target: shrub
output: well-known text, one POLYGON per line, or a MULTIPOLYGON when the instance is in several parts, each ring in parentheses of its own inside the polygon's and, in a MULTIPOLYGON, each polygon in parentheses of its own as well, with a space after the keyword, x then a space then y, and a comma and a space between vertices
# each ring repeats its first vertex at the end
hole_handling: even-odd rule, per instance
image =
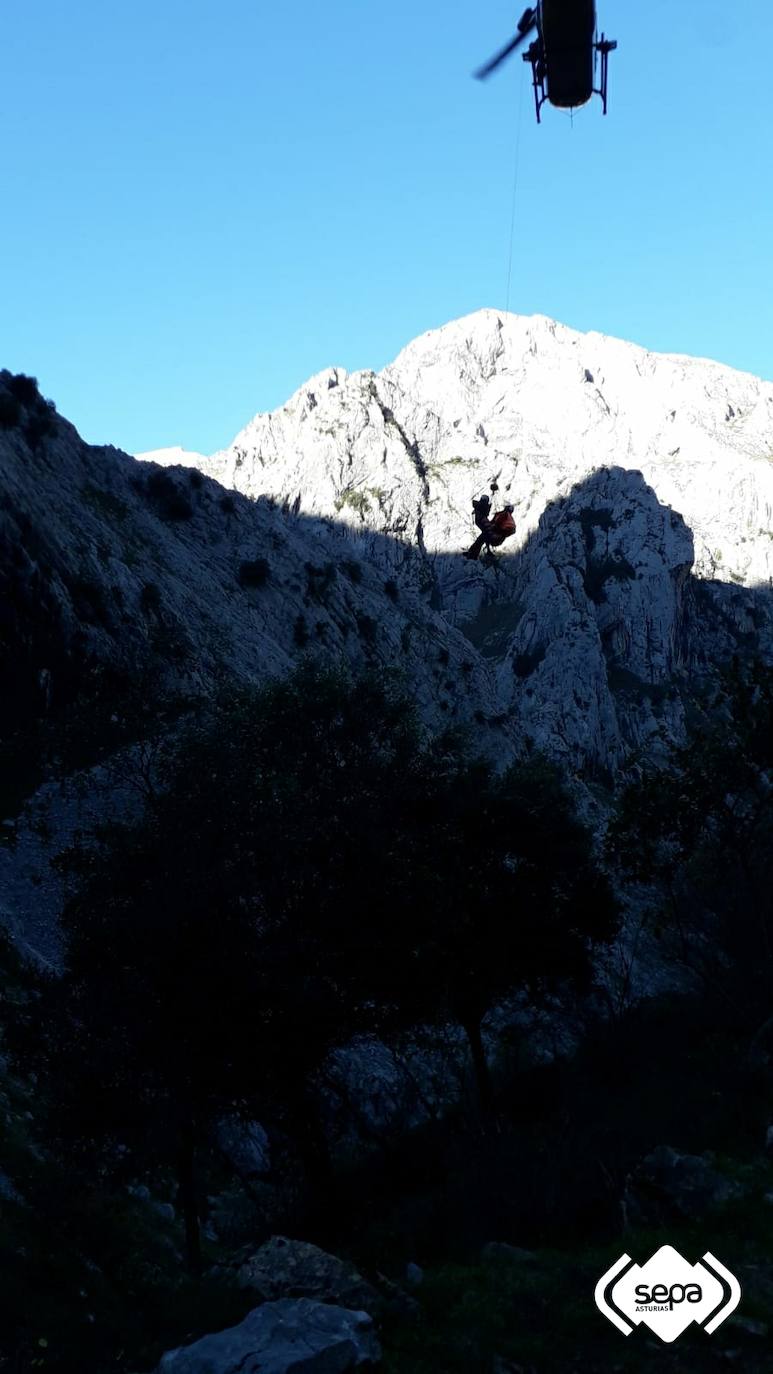
POLYGON ((201 489, 203 485, 203 475, 196 469, 189 469, 189 483, 191 487, 197 490, 201 489))
POLYGON ((146 582, 143 586, 140 595, 140 607, 144 613, 154 613, 160 610, 162 600, 160 590, 158 586, 155 582, 146 582))
POLYGON ((234 514, 236 509, 234 499, 230 494, 225 494, 220 498, 219 503, 221 509, 225 514, 230 515, 234 514))
POLYGON ((20 404, 24 406, 33 406, 42 400, 39 392, 37 380, 33 377, 22 374, 10 375, 6 384, 8 389, 20 404))
POLYGON ((593 602, 601 605, 606 599, 604 584, 608 581, 624 581, 636 579, 636 571, 624 556, 614 558, 608 557, 598 562, 593 560, 589 561, 583 577, 583 583, 586 593, 593 602))
POLYGON ((396 603, 399 599, 399 590, 395 580, 390 578, 384 583, 384 590, 389 599, 396 603))
POLYGON ((344 560, 341 565, 342 569, 352 583, 357 584, 361 583, 363 575, 361 564, 355 560, 344 560))
POLYGON ((369 643, 373 643, 376 638, 378 626, 376 620, 372 617, 362 612, 357 611, 356 618, 359 632, 362 639, 369 643))
POLYGON ((10 429, 17 426, 21 417, 21 408, 17 398, 8 391, 0 392, 0 428, 10 429))
POLYGON ((85 576, 79 576, 74 579, 70 585, 70 594, 74 611, 78 619, 92 625, 107 625, 111 621, 102 584, 93 579, 85 576))
POLYGON ((264 557, 253 560, 246 560, 241 563, 238 570, 238 580, 240 585, 244 587, 260 587, 266 584, 270 576, 270 565, 264 557))
POLYGON ((334 563, 328 562, 321 566, 317 566, 307 561, 305 568, 307 579, 307 595, 316 601, 324 601, 329 589, 335 581, 336 575, 336 569, 334 563))
POLYGON ((539 643, 531 650, 515 655, 513 659, 513 670, 518 677, 523 678, 530 676, 543 660, 547 651, 547 646, 539 643))
POLYGON ((47 409, 32 412, 23 429, 24 436, 31 449, 36 450, 42 438, 53 432, 54 426, 53 418, 47 409))
POLYGON ((299 613, 295 621, 293 634, 294 642, 301 648, 305 647, 308 643, 310 638, 306 619, 303 613, 299 613))
POLYGON ((337 512, 347 507, 353 509, 363 521, 371 510, 371 504, 367 493, 359 490, 349 490, 342 493, 335 501, 335 508, 337 512))
POLYGON ((190 499, 186 492, 180 490, 171 475, 166 470, 158 470, 151 473, 147 479, 146 486, 147 493, 157 508, 161 518, 168 521, 185 520, 192 517, 193 509, 190 499))

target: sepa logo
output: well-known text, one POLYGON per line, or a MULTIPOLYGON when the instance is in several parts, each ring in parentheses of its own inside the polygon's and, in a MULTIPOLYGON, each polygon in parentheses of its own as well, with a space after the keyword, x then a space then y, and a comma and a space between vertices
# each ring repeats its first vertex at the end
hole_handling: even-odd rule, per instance
POLYGON ((736 1308, 742 1295, 738 1280, 708 1251, 696 1265, 690 1265, 671 1245, 660 1248, 644 1266, 639 1266, 627 1255, 623 1255, 600 1280, 595 1289, 595 1299, 600 1311, 627 1336, 642 1321, 665 1342, 674 1342, 693 1321, 711 1335, 736 1308))

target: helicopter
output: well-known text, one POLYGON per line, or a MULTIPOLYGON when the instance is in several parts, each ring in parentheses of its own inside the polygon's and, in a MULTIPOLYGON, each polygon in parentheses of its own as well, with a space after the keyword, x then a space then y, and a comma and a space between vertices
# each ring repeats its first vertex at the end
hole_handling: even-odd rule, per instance
POLYGON ((601 96, 604 115, 607 111, 607 82, 609 53, 617 48, 617 42, 608 40, 603 33, 597 38, 595 0, 542 0, 534 6, 526 9, 518 22, 516 36, 490 60, 473 74, 479 79, 485 79, 532 34, 537 34, 522 58, 531 63, 537 122, 541 123, 540 112, 545 101, 560 109, 575 109, 588 102, 594 93, 601 96), (600 87, 594 87, 596 60, 601 57, 600 87))

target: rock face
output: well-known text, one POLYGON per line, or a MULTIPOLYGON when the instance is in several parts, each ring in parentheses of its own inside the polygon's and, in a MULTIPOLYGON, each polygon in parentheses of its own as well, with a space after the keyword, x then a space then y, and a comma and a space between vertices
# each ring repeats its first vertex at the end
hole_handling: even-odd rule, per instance
POLYGON ((266 1133, 259 1123, 252 1121, 245 1121, 235 1116, 223 1119, 218 1125, 216 1135, 218 1146, 240 1177, 245 1179, 258 1178, 270 1172, 271 1162, 270 1144, 266 1133))
MULTIPOLYGON (((468 644, 420 589, 408 584, 386 588, 381 563, 369 561, 364 545, 345 525, 293 515, 287 504, 269 497, 255 501, 227 491, 194 469, 139 463, 116 449, 88 447, 59 416, 53 433, 31 447, 22 428, 0 430, 0 592, 3 604, 0 645, 5 671, 1 687, 4 725, 42 716, 89 688, 98 670, 134 676, 145 667, 159 689, 167 677, 195 692, 227 677, 254 680, 285 672, 308 653, 358 666, 404 663, 418 707, 432 721, 452 707, 467 716, 490 707, 496 687, 488 664, 474 661, 463 679, 459 668, 468 644), (442 650, 454 665, 450 674, 466 687, 451 703, 437 663, 442 650)), ((398 551, 411 564, 412 549, 398 551)))
POLYGON ((520 545, 536 530, 545 508, 604 465, 640 472, 661 503, 680 512, 694 536, 696 573, 756 585, 773 577, 773 384, 699 358, 659 354, 595 333, 581 334, 544 317, 523 317, 484 310, 419 337, 379 374, 331 369, 311 379, 278 411, 255 417, 227 449, 208 460, 204 468, 224 484, 252 494, 284 494, 307 512, 338 516, 354 526, 423 542, 431 553, 459 549, 470 524, 470 498, 496 483, 499 497, 515 502, 520 545))
POLYGON ((165 1354, 158 1367, 158 1374, 348 1374, 352 1369, 375 1369, 380 1359, 380 1349, 369 1315, 302 1299, 268 1302, 255 1309, 238 1325, 165 1354))
POLYGON ((742 1191, 740 1185, 720 1172, 709 1155, 695 1156, 681 1153, 668 1146, 659 1146, 641 1161, 629 1182, 626 1199, 626 1207, 629 1220, 636 1223, 667 1224, 676 1219, 702 1220, 712 1211, 741 1196, 742 1191))
MULTIPOLYGON (((696 682, 737 653, 773 658, 773 385, 706 361, 658 355, 599 335, 580 335, 550 321, 482 312, 419 338, 380 374, 329 369, 311 380, 278 412, 257 416, 225 451, 210 458, 167 450, 142 463, 113 448, 91 448, 27 386, 14 398, 8 373, 0 374, 5 420, 0 436, 0 707, 6 731, 56 721, 74 700, 120 744, 122 711, 110 705, 132 689, 149 717, 164 691, 207 692, 218 682, 280 676, 310 653, 325 661, 400 673, 427 726, 466 725, 479 751, 499 767, 537 746, 585 783, 604 782, 680 739, 696 682), (473 536, 471 499, 487 490, 516 506, 517 534, 490 563, 470 563, 460 555, 473 536)), ((2 799, 10 845, 0 846, 0 916, 39 949, 60 897, 47 857, 70 841, 96 784, 87 758, 75 792, 39 797, 44 817, 17 816, 21 798, 2 799)))
POLYGON ((357 532, 369 562, 424 592, 495 671, 497 688, 487 715, 503 722, 515 718, 536 744, 574 769, 614 773, 633 753, 659 751, 681 733, 683 686, 689 676, 742 647, 770 653, 773 642, 770 596, 773 565, 773 385, 705 360, 658 354, 596 334, 580 334, 550 320, 483 311, 416 339, 380 374, 331 369, 311 379, 281 410, 255 417, 227 449, 204 462, 202 470, 246 494, 282 497, 298 510, 342 522, 357 532), (513 502, 519 529, 492 567, 459 563, 458 553, 472 535, 471 498, 490 489, 495 503, 513 502))
MULTIPOLYGON (((82 828, 139 802, 121 790, 104 760, 125 741, 128 717, 157 733, 156 711, 167 693, 199 694, 225 682, 256 681, 285 674, 308 656, 381 673, 401 665, 418 710, 427 723, 488 721, 497 692, 495 674, 417 586, 392 587, 349 528, 293 514, 287 506, 270 498, 255 500, 225 490, 196 470, 138 462, 115 449, 88 447, 64 419, 45 411, 50 429, 40 438, 33 430, 41 400, 20 407, 21 423, 0 430, 0 721, 6 751, 0 781, 3 829, 0 847, 0 920, 32 954, 57 961, 55 924, 63 889, 49 862, 82 828), (60 737, 67 710, 76 706, 76 733, 58 770, 58 784, 37 790, 33 804, 19 810, 37 788, 33 747, 47 728, 60 737), (102 744, 96 753, 83 748, 84 736, 98 731, 102 744)), ((515 729, 477 724, 482 748, 516 750, 515 729)))
POLYGON ((322 1302, 373 1313, 380 1305, 379 1295, 351 1265, 327 1253, 311 1243, 275 1236, 259 1248, 238 1270, 237 1283, 265 1300, 283 1297, 307 1297, 322 1302))

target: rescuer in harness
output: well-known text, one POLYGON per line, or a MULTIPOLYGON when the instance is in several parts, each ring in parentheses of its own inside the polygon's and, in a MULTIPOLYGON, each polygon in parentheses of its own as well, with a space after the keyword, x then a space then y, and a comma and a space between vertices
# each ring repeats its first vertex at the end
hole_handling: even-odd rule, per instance
POLYGON ((497 547, 514 534, 516 529, 513 514, 513 504, 508 504, 490 519, 490 500, 487 495, 473 502, 475 523, 482 532, 463 556, 471 560, 477 560, 484 545, 489 549, 497 547))

